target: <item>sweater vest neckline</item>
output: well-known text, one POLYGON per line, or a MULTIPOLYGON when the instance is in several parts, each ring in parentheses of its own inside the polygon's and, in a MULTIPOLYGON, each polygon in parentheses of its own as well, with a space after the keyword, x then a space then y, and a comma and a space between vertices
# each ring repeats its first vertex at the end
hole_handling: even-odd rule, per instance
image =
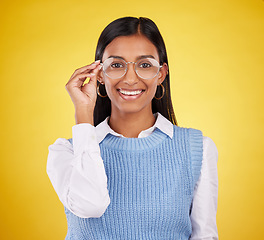
POLYGON ((164 141, 169 136, 157 128, 149 135, 150 136, 139 138, 129 138, 116 136, 109 133, 107 135, 104 139, 100 144, 101 146, 105 146, 109 149, 117 150, 130 151, 140 151, 149 150, 154 148, 164 141))

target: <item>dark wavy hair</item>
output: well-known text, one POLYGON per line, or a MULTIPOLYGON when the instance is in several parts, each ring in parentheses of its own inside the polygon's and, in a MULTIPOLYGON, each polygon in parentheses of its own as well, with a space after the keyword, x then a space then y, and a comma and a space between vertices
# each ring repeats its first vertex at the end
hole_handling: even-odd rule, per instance
MULTIPOLYGON (((157 26, 151 19, 143 17, 136 18, 134 17, 124 17, 115 20, 108 25, 106 27, 102 32, 98 40, 95 56, 95 60, 99 60, 102 61, 103 54, 105 49, 116 37, 123 36, 128 36, 138 34, 144 35, 146 37, 154 44, 158 52, 161 66, 165 62, 169 68, 165 45, 162 37, 157 26)), ((162 83, 165 89, 165 93, 162 99, 158 100, 153 97, 152 104, 152 112, 154 113, 158 112, 160 113, 175 125, 178 125, 174 113, 171 98, 170 87, 170 83, 169 70, 165 79, 162 83)), ((98 95, 94 111, 94 124, 95 126, 102 122, 106 117, 111 115, 111 100, 107 97, 103 98, 98 95)), ((158 86, 156 94, 158 96, 162 96, 162 88, 158 86)), ((101 88, 100 91, 102 95, 106 95, 105 88, 101 88)), ((98 81, 97 84, 101 84, 98 81)))

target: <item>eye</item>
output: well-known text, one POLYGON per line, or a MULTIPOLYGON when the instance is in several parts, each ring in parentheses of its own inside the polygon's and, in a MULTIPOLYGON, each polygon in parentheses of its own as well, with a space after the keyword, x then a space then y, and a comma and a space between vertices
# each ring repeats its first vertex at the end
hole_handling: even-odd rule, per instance
POLYGON ((144 68, 148 68, 152 66, 148 63, 142 63, 140 66, 140 67, 144 68))
POLYGON ((118 62, 115 62, 110 65, 112 69, 113 68, 121 68, 125 66, 123 64, 118 62))
POLYGON ((150 61, 146 60, 139 62, 138 65, 139 68, 144 68, 142 69, 151 68, 153 66, 150 61))

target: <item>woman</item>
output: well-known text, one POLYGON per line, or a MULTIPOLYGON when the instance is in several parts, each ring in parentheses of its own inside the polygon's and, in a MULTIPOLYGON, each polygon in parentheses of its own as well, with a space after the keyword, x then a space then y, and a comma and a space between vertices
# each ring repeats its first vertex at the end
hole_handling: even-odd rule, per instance
POLYGON ((76 70, 65 86, 74 104, 76 124, 72 129, 73 139, 58 138, 49 148, 47 172, 55 190, 64 206, 68 224, 67 239, 178 239, 218 239, 216 220, 217 198, 217 150, 213 141, 208 137, 203 136, 200 130, 179 127, 174 116, 170 93, 169 70, 165 45, 158 29, 154 22, 147 18, 124 17, 111 22, 101 33, 96 50, 95 62, 76 70), (84 85, 86 78, 91 79, 84 85))

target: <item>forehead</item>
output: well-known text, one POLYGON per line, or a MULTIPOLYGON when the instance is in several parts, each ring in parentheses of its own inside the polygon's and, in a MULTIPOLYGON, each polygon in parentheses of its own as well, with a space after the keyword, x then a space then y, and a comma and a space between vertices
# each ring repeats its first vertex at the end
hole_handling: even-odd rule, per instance
POLYGON ((126 61, 135 61, 139 56, 144 55, 152 55, 158 62, 159 60, 159 56, 156 48, 152 42, 144 36, 142 35, 133 35, 131 36, 121 36, 114 39, 105 49, 102 60, 103 61, 112 55, 117 56, 123 57, 126 61))

